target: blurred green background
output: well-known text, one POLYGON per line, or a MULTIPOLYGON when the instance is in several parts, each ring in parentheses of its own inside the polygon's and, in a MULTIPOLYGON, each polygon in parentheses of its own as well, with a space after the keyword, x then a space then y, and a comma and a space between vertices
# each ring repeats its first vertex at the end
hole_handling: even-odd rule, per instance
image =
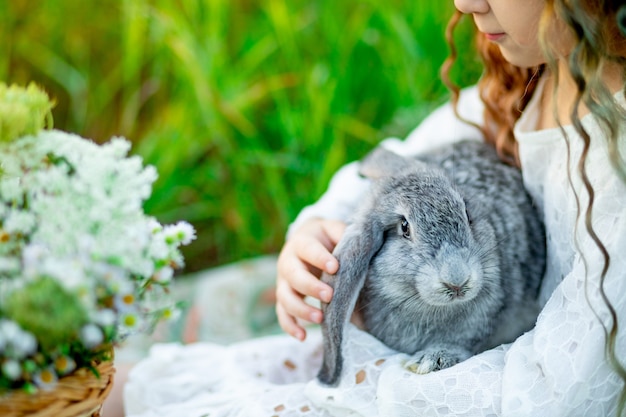
MULTIPOLYGON (((438 77, 439 67, 449 52, 442 33, 453 10, 453 1, 414 0, 151 0, 12 0, 0 2, 0 80, 23 85, 34 80, 56 99, 55 127, 103 142, 113 135, 123 135, 133 142, 133 151, 158 169, 159 177, 145 210, 166 224, 184 218, 196 227, 199 239, 184 250, 189 272, 253 256, 279 251, 288 225, 302 208, 316 200, 326 188, 333 173, 344 163, 358 158, 387 136, 404 137, 430 111, 448 96, 438 77)), ((459 86, 474 83, 480 67, 473 59, 469 22, 464 23, 457 35, 463 57, 454 74, 459 86)))

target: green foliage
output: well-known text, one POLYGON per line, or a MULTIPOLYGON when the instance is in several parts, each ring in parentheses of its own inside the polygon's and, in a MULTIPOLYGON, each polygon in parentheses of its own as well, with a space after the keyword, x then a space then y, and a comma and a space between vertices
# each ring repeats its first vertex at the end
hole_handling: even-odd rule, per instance
MULTIPOLYGON (((184 250, 189 271, 249 256, 279 250, 288 224, 304 206, 318 199, 334 172, 344 163, 358 158, 384 137, 391 135, 402 137, 447 95, 438 78, 438 68, 449 53, 442 34, 454 7, 450 1, 348 0, 234 0, 109 0, 98 2, 79 0, 12 1, 0 6, 0 30, 5 38, 0 56, 0 78, 16 82, 38 81, 56 98, 55 120, 58 127, 103 141, 113 134, 122 134, 134 142, 134 150, 157 168, 160 176, 146 210, 164 223, 186 218, 198 230, 198 240, 184 250)), ((480 71, 470 55, 468 26, 461 29, 460 48, 467 56, 457 77, 461 84, 473 83, 480 71)))
POLYGON ((37 339, 41 346, 41 350, 47 352, 52 351, 70 340, 77 339, 80 328, 87 323, 87 315, 76 296, 66 291, 57 280, 50 278, 41 278, 25 285, 22 289, 14 291, 3 307, 3 313, 17 323, 24 329, 32 333, 37 339))

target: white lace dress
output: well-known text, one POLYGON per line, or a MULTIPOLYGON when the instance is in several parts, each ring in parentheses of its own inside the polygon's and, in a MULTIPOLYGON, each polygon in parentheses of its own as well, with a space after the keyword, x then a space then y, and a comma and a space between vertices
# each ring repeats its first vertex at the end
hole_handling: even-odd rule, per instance
MULTIPOLYGON (((570 143, 571 161, 576 161, 581 149, 573 128, 565 127, 566 140, 559 129, 536 131, 537 103, 533 99, 516 128, 525 184, 544 214, 547 231, 548 265, 540 297, 545 305, 534 329, 512 343, 487 351, 450 368, 425 375, 416 375, 402 368, 406 355, 395 353, 364 332, 350 326, 346 339, 344 368, 340 387, 334 388, 323 387, 314 379, 321 361, 321 334, 312 330, 303 344, 285 335, 255 339, 225 347, 200 343, 191 345, 163 344, 154 346, 149 355, 132 370, 124 392, 128 417, 169 416, 309 417, 313 416, 614 416, 622 383, 605 358, 605 332, 600 320, 608 325, 611 319, 597 291, 603 257, 577 217, 576 194, 584 208, 589 198, 575 169, 572 173, 573 192, 568 179, 567 139, 570 143)), ((612 258, 603 286, 619 318, 621 327, 616 352, 626 362, 626 188, 613 173, 602 138, 603 133, 592 116, 582 119, 594 142, 588 157, 587 170, 595 190, 593 226, 612 258)), ((446 141, 478 136, 477 132, 456 120, 447 104, 429 117, 405 141, 387 140, 387 146, 406 153, 417 153, 446 141)), ((345 219, 366 185, 356 177, 354 165, 348 165, 337 174, 328 191, 317 203, 303 211, 297 222, 314 215, 345 219)), ((482 108, 475 89, 469 89, 462 95, 461 114, 479 121, 482 108)), ((621 152, 626 156, 626 135, 622 133, 621 152)), ((626 106, 621 96, 617 101, 626 106)))

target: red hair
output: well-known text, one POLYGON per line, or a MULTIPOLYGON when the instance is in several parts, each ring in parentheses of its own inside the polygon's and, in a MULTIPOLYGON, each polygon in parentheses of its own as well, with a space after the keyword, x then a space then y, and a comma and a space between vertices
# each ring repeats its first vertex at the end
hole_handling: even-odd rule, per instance
MULTIPOLYGON (((517 146, 513 133, 514 125, 519 118, 535 90, 543 66, 531 68, 523 68, 517 67, 507 62, 502 55, 497 45, 489 42, 477 31, 475 41, 478 54, 483 63, 484 71, 478 84, 481 99, 485 105, 483 126, 477 126, 482 132, 486 142, 494 146, 502 160, 512 165, 519 166, 517 146)), ((452 93, 452 101, 455 111, 460 89, 450 80, 449 73, 451 68, 457 57, 453 39, 453 31, 463 14, 457 11, 451 19, 446 30, 446 38, 451 50, 449 57, 442 66, 441 75, 443 81, 452 93)))

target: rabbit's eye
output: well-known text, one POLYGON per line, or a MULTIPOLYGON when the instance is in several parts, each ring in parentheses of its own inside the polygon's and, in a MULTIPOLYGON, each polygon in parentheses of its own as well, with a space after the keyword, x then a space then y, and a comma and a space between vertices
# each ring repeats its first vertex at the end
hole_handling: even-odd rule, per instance
POLYGON ((402 216, 401 226, 401 230, 404 238, 410 238, 410 228, 409 223, 404 216, 403 218, 402 216))

